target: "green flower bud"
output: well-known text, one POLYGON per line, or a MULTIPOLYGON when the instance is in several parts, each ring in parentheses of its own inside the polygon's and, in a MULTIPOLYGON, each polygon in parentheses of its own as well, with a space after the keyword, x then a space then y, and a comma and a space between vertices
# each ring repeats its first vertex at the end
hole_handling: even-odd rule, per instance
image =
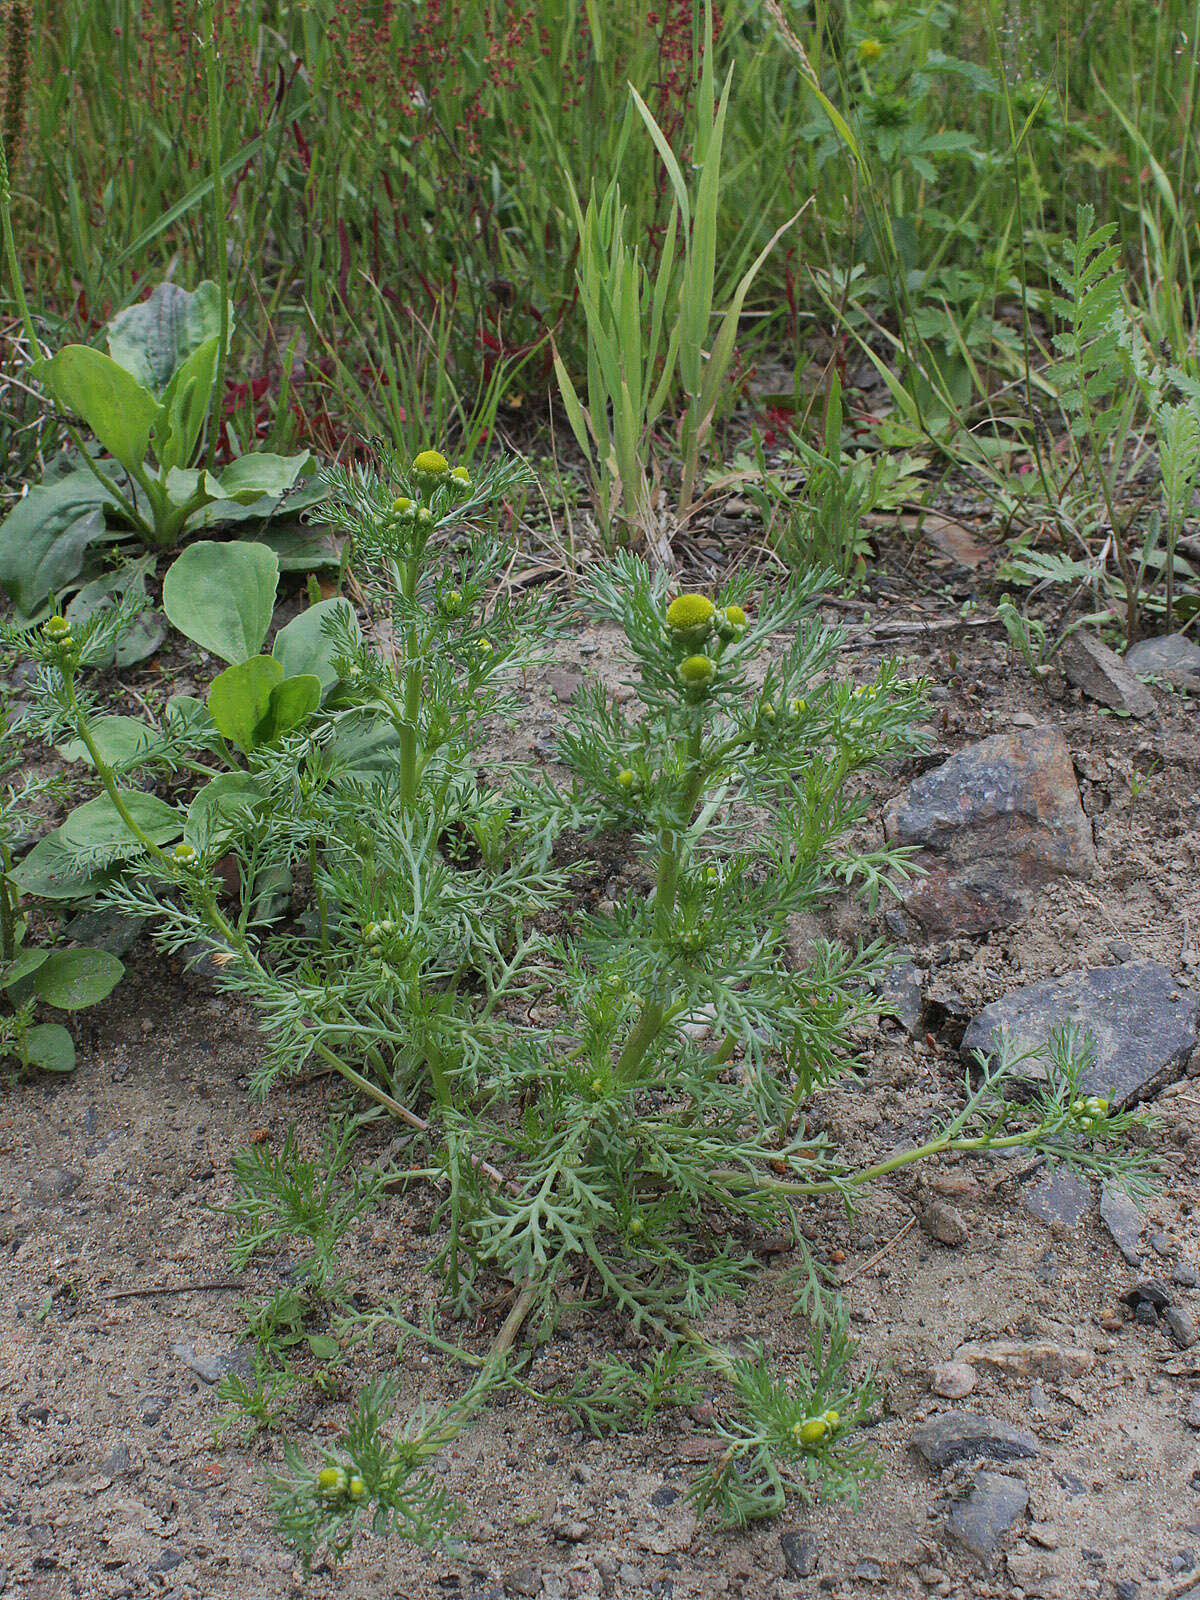
POLYGON ((369 946, 373 946, 378 944, 382 936, 382 930, 379 924, 372 922, 364 926, 363 933, 364 942, 369 946))
POLYGON ((626 768, 617 773, 617 782, 619 786, 626 790, 631 790, 635 787, 636 778, 634 772, 630 769, 626 768))
POLYGON ((399 496, 394 499, 392 505, 392 515, 396 520, 404 522, 411 521, 418 509, 418 503, 407 497, 399 496))
POLYGON ((347 1487, 347 1493, 349 1498, 354 1501, 361 1500, 365 1494, 365 1484, 361 1476, 355 1474, 350 1476, 347 1487))
POLYGON ((869 37, 860 41, 857 47, 857 54, 860 61, 865 65, 870 65, 879 60, 883 53, 883 45, 877 38, 869 37))
POLYGON ((437 481, 447 477, 450 471, 449 465, 444 455, 435 450, 424 450, 417 455, 413 462, 412 470, 417 477, 428 480, 437 481))
POLYGON ((717 611, 711 600, 700 594, 688 593, 679 596, 671 602, 666 611, 666 624, 668 631, 678 643, 693 646, 699 646, 712 630, 717 611))
POLYGON ((469 493, 473 486, 467 469, 463 466, 451 469, 448 480, 449 486, 456 492, 462 494, 469 493))
POLYGON ((590 1082, 589 1087, 590 1092, 594 1097, 598 1098, 604 1093, 604 1085, 602 1080, 598 1077, 594 1077, 590 1082))
POLYGON ((716 622, 718 635, 727 642, 739 637, 744 633, 747 625, 747 616, 743 608, 737 605, 730 605, 717 613, 716 622))
POLYGON ((180 866, 191 866, 198 860, 198 853, 190 843, 182 842, 174 847, 172 854, 173 861, 180 866))
POLYGON ((479 654, 485 657, 492 654, 494 648, 488 639, 482 638, 477 643, 476 647, 479 654))
POLYGON ((796 1443, 807 1448, 818 1446, 826 1437, 830 1430, 828 1422, 824 1416, 816 1416, 795 1424, 792 1429, 793 1437, 796 1443))
POLYGON ((71 624, 64 616, 56 614, 43 623, 42 632, 47 641, 53 644, 64 644, 70 642, 72 629, 71 624))
POLYGON ((450 589, 439 596, 438 604, 440 610, 445 617, 455 618, 461 616, 464 610, 464 604, 461 592, 457 589, 450 589))
POLYGON ((644 1234, 645 1228, 644 1219, 639 1215, 635 1214, 630 1220, 628 1226, 628 1235, 635 1238, 640 1237, 644 1234))
POLYGON ((840 1421, 840 1414, 834 1409, 828 1409, 823 1414, 823 1419, 827 1424, 831 1431, 837 1426, 840 1421))
POLYGON ((325 1499, 336 1499, 345 1491, 347 1480, 347 1475, 344 1469, 333 1467, 327 1467, 320 1470, 317 1479, 317 1486, 320 1493, 325 1499))
POLYGON ((702 691, 707 688, 715 673, 715 665, 707 655, 698 654, 689 657, 682 662, 677 670, 680 681, 691 691, 702 691))

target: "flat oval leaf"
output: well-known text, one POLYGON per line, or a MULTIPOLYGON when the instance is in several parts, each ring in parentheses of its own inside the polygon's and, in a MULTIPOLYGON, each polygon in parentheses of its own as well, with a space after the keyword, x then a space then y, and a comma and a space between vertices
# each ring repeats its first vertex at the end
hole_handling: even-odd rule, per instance
POLYGON ((80 469, 54 481, 31 488, 0 526, 0 583, 22 613, 31 615, 48 595, 79 575, 88 546, 106 532, 104 508, 113 502, 90 471, 80 469))
MULTIPOLYGON (((144 847, 129 831, 125 822, 106 793, 86 803, 71 812, 58 831, 62 844, 69 850, 78 852, 101 851, 116 858, 138 853, 144 847)), ((183 830, 183 817, 173 806, 153 795, 129 789, 121 794, 122 802, 138 826, 155 844, 163 845, 179 837, 183 830)))
POLYGON ((212 720, 220 733, 244 751, 250 751, 270 738, 271 693, 283 680, 283 668, 273 657, 256 655, 251 659, 232 666, 218 676, 210 686, 207 704, 212 720))
POLYGON ((140 470, 148 453, 151 433, 160 411, 158 400, 123 367, 103 353, 84 345, 67 345, 51 358, 33 362, 28 371, 44 383, 59 406, 80 416, 105 449, 129 471, 140 470))
MULTIPOLYGON (((103 761, 113 766, 131 762, 155 741, 155 730, 140 720, 125 716, 114 715, 97 717, 90 722, 90 732, 103 761)), ((58 749, 58 753, 67 761, 83 761, 92 766, 92 757, 81 739, 72 739, 58 749)))
POLYGON ((263 798, 261 786, 249 773, 227 772, 218 775, 197 792, 190 803, 184 834, 185 841, 197 847, 222 842, 236 830, 239 824, 248 818, 263 798))
POLYGON ((62 1024, 37 1024, 26 1031, 24 1042, 26 1054, 30 1064, 46 1071, 67 1072, 74 1070, 76 1060, 74 1044, 70 1034, 62 1024))
POLYGON ((86 865, 67 845, 60 828, 45 836, 12 870, 10 877, 21 892, 41 899, 71 901, 85 898, 96 890, 109 875, 108 869, 86 865))
POLYGON ((320 681, 323 692, 339 680, 333 664, 333 645, 324 630, 325 619, 342 615, 349 623, 356 638, 361 638, 361 631, 352 607, 344 598, 336 597, 313 604, 279 631, 272 646, 272 654, 282 663, 287 679, 304 674, 314 674, 320 681))
POLYGON ((38 970, 34 980, 34 990, 44 1002, 59 1009, 72 1010, 82 1009, 97 1003, 108 996, 124 974, 123 964, 117 957, 104 950, 83 948, 52 952, 38 970))
POLYGON ((235 459, 215 481, 209 475, 206 486, 215 499, 236 501, 241 504, 248 504, 265 496, 278 497, 290 490, 302 475, 314 469, 310 453, 306 450, 292 456, 285 457, 267 452, 252 452, 235 459))
MULTIPOLYGON (((178 369, 209 339, 220 339, 220 292, 216 283, 205 279, 190 293, 174 283, 161 283, 147 299, 117 314, 107 324, 107 340, 111 358, 155 395, 161 395, 178 369)), ((232 303, 229 330, 233 327, 232 303)))
POLYGON ((0 973, 0 989, 8 990, 37 970, 48 958, 49 952, 39 947, 29 947, 19 952, 14 959, 0 973))
POLYGON ((322 691, 320 680, 314 675, 305 674, 288 678, 271 691, 267 726, 263 742, 272 742, 307 721, 320 706, 322 691))
POLYGON ((257 655, 269 629, 280 569, 275 554, 260 544, 202 541, 188 546, 167 572, 163 586, 163 607, 172 624, 194 642, 233 665, 240 664, 257 655))

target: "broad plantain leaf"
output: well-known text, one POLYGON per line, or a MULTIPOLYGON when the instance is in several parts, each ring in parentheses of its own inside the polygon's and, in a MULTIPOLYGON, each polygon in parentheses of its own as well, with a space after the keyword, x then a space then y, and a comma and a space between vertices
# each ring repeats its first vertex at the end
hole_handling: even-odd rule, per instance
MULTIPOLYGON (((94 717, 89 724, 92 737, 104 761, 111 765, 118 766, 130 761, 155 741, 156 733, 152 727, 138 719, 117 715, 94 717)), ((81 739, 73 739, 57 749, 61 757, 68 761, 83 761, 91 765, 93 759, 81 739)))
POLYGON ((265 638, 270 623, 278 580, 278 561, 272 552, 258 544, 202 541, 187 547, 166 574, 163 586, 163 607, 172 624, 197 644, 236 666, 256 656, 265 638))
POLYGON ((31 488, 0 526, 0 583, 23 615, 32 615, 51 592, 58 590, 79 575, 88 546, 106 533, 104 508, 113 502, 91 471, 82 468, 52 482, 31 488))
POLYGON ((108 996, 124 974, 123 964, 117 957, 104 950, 80 948, 52 952, 35 973, 34 990, 45 1003, 62 1010, 79 1010, 95 1004, 108 996))
POLYGON ((210 715, 220 733, 245 752, 267 742, 272 693, 283 681, 284 669, 273 657, 258 655, 232 666, 215 678, 210 686, 207 704, 210 715))
MULTIPOLYGON (((208 340, 220 338, 220 291, 216 284, 206 279, 191 293, 172 283, 161 283, 146 300, 119 313, 107 325, 107 339, 111 357, 154 395, 162 395, 179 368, 208 340)), ((232 309, 228 328, 233 331, 232 309)))
POLYGON ((84 345, 67 345, 50 358, 33 362, 28 371, 43 382, 60 408, 78 414, 105 449, 131 474, 141 471, 148 451, 151 433, 161 410, 157 399, 124 368, 103 353, 84 345))
POLYGON ((314 674, 320 681, 323 692, 338 681, 338 674, 333 664, 333 645, 323 630, 325 619, 344 613, 357 636, 361 636, 356 616, 348 601, 340 596, 313 604, 279 631, 273 643, 272 653, 282 665, 288 678, 301 674, 314 674))
POLYGON ((29 1064, 46 1071, 67 1072, 74 1070, 76 1063, 74 1043, 69 1032, 60 1023, 36 1024, 27 1030, 24 1039, 25 1051, 29 1064))
MULTIPOLYGON (((108 795, 104 794, 75 808, 58 831, 61 843, 69 850, 79 853, 98 851, 114 859, 139 853, 143 846, 129 832, 124 821, 108 795)), ((122 803, 138 826, 155 844, 163 845, 179 837, 183 830, 184 816, 172 806, 153 795, 128 789, 121 794, 122 803)))

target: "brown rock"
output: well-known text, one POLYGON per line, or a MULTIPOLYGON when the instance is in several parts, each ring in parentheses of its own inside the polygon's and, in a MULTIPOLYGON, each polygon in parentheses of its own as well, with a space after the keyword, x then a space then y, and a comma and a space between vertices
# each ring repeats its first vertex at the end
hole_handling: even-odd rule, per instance
POLYGON ((935 1200, 919 1209, 918 1220, 923 1231, 931 1238, 949 1247, 956 1247, 965 1243, 969 1235, 967 1227, 961 1213, 954 1207, 941 1200, 935 1200))
POLYGON ((917 779, 888 805, 883 824, 890 843, 916 847, 915 861, 926 874, 912 883, 905 896, 906 907, 932 932, 978 932, 1015 923, 1028 913, 1038 888, 1058 876, 1090 877, 1097 865, 1091 827, 1083 811, 1070 754, 1061 732, 1048 726, 994 736, 956 753, 935 770, 917 779))
POLYGON ((978 1379, 977 1371, 966 1362, 955 1360, 939 1363, 930 1369, 930 1384, 934 1393, 947 1398, 956 1399, 962 1398, 973 1391, 978 1379))
POLYGON ((1031 1342, 990 1341, 964 1344, 955 1353, 955 1361, 991 1369, 1022 1378, 1039 1378, 1053 1382, 1072 1381, 1089 1371, 1095 1362, 1093 1353, 1083 1348, 1047 1342, 1031 1342))

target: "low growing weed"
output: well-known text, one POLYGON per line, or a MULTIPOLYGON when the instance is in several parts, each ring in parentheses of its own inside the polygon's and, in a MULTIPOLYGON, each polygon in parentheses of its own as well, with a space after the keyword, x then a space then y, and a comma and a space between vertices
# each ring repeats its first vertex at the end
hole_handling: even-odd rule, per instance
MULTIPOLYGON (((735 1525, 778 1511, 786 1496, 853 1495, 869 1465, 862 1429, 874 1392, 843 1326, 841 1305, 803 1241, 804 1208, 814 1196, 853 1202, 862 1186, 931 1155, 1024 1149, 1116 1177, 1132 1169, 1119 1144, 1131 1119, 1079 1091, 1080 1043, 1060 1041, 1044 1094, 1027 1107, 1005 1098, 1011 1055, 981 1069, 958 1111, 919 1145, 856 1169, 808 1121, 814 1096, 853 1067, 854 1028, 873 1013, 869 981, 888 961, 884 949, 816 942, 800 960, 789 946, 789 918, 819 908, 847 883, 872 896, 908 871, 903 852, 848 843, 868 803, 855 777, 916 747, 921 690, 890 663, 858 685, 839 672, 839 636, 813 615, 829 574, 808 572, 772 594, 739 577, 713 593, 669 594, 665 577, 628 552, 590 575, 580 605, 619 639, 633 700, 620 706, 596 682, 580 694, 558 745, 566 779, 538 782, 517 763, 481 764, 488 719, 511 703, 512 677, 537 659, 553 621, 548 606, 510 603, 497 585, 505 554, 488 526, 495 500, 523 477, 515 467, 470 476, 430 450, 413 461, 325 474, 332 513, 351 538, 365 617, 334 605, 307 646, 326 674, 254 666, 265 628, 221 609, 221 585, 187 625, 238 633, 243 677, 189 710, 194 756, 226 764, 187 811, 128 784, 153 777, 163 745, 119 772, 98 747, 71 628, 57 621, 19 636, 44 667, 42 720, 83 740, 102 786, 107 852, 95 841, 83 864, 106 867, 100 898, 153 919, 165 948, 205 945, 225 984, 259 1008, 266 1048, 258 1083, 319 1063, 405 1126, 417 1158, 353 1178, 349 1124, 336 1129, 321 1161, 302 1157, 294 1142, 239 1158, 239 1254, 301 1236, 308 1298, 325 1293, 333 1340, 385 1331, 460 1357, 475 1372, 458 1400, 395 1425, 395 1383, 364 1388, 345 1433, 315 1462, 290 1444, 272 1490, 281 1528, 305 1559, 346 1550, 360 1525, 430 1541, 446 1533, 456 1513, 429 1464, 499 1390, 513 1387, 596 1428, 635 1425, 702 1386, 717 1388, 722 1453, 694 1487, 696 1503, 735 1525), (500 1298, 508 1313, 485 1356, 464 1349, 390 1305, 347 1306, 336 1243, 381 1187, 434 1186, 444 1308, 459 1312, 500 1298), (797 1305, 813 1327, 810 1358, 783 1374, 767 1350, 730 1350, 703 1331, 708 1311, 743 1292, 757 1270, 749 1241, 757 1230, 782 1231, 799 1253, 797 1305), (647 1344, 631 1380, 610 1360, 561 1391, 541 1394, 523 1375, 522 1329, 551 1330, 567 1296, 623 1322, 647 1344), (555 852, 565 830, 587 837, 620 830, 654 884, 593 913, 571 908, 572 879, 555 852), (305 891, 300 911, 256 910, 264 875, 284 872, 305 891), (272 684, 252 720, 257 676, 272 684), (242 894, 221 901, 232 870, 242 894)), ((286 1359, 305 1307, 277 1300, 253 1312, 256 1340, 286 1359)), ((234 1397, 257 1423, 275 1417, 275 1394, 260 1386, 234 1397)))

